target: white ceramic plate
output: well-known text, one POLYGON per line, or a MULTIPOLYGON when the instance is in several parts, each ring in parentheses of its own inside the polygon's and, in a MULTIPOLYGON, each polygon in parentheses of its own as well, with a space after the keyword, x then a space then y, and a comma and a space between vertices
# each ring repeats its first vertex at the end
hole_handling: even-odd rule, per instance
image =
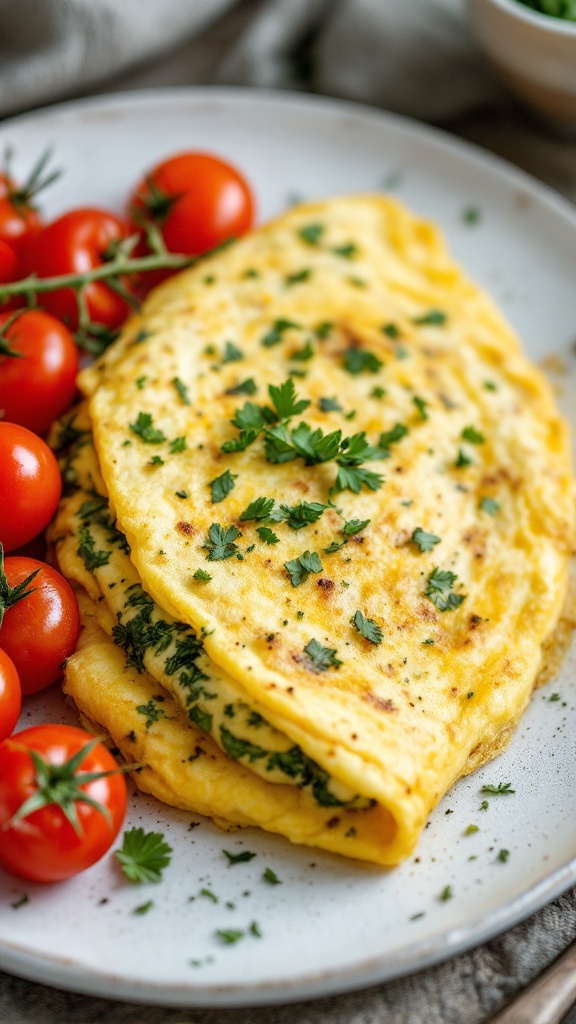
MULTIPOLYGON (((127 824, 163 831, 175 852, 161 884, 134 886, 122 880, 111 855, 83 875, 57 886, 33 886, 3 874, 0 878, 0 968, 50 984, 94 994, 168 1004, 235 1005, 301 999, 366 985, 406 973, 453 955, 509 927, 576 882, 576 753, 575 748, 576 652, 566 658, 559 678, 537 693, 507 751, 498 760, 457 785, 434 812, 413 859, 389 873, 301 847, 251 829, 227 835, 208 822, 175 811, 135 793, 127 824), (249 934, 232 947, 219 944, 216 929, 247 929, 256 921, 262 938, 249 934), (510 781, 515 794, 490 798, 488 810, 480 810, 482 785, 510 781), (228 867, 223 850, 256 852, 252 861, 228 867), (261 876, 270 866, 282 883, 271 887, 261 876), (134 911, 150 899, 154 904, 146 915, 134 911), (469 824, 480 826, 475 834, 463 835, 469 824), (439 898, 448 885, 453 898, 439 898), (209 889, 219 902, 200 892, 209 889)), ((419 212, 441 222, 456 256, 475 279, 489 289, 522 336, 532 358, 563 353, 569 371, 576 332, 576 216, 574 210, 524 174, 444 134, 408 121, 345 103, 234 90, 192 89, 137 93, 64 105, 8 122, 0 127, 0 147, 10 143, 17 153, 16 171, 24 173, 47 144, 66 173, 45 197, 49 216, 81 203, 119 209, 142 170, 181 148, 211 149, 236 163, 254 184, 261 221, 281 210, 293 196, 313 198, 345 192, 390 189, 419 212)), ((74 720, 55 691, 27 703, 21 724, 74 720)), ((561 377, 566 412, 576 416, 576 402, 570 400, 569 373, 561 377)))

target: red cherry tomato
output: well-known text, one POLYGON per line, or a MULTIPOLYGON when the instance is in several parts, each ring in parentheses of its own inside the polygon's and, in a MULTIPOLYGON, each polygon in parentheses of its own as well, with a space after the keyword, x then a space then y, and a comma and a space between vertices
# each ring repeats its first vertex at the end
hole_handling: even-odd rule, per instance
MULTIPOLYGON (((128 210, 134 216, 138 231, 138 218, 143 218, 158 226, 167 248, 170 252, 197 255, 212 249, 230 238, 239 236, 251 228, 254 218, 254 200, 250 187, 244 177, 230 164, 212 155, 198 152, 183 152, 161 162, 140 182, 129 200, 128 210)), ((167 271, 156 273, 155 278, 168 276, 167 271)))
POLYGON ((79 616, 76 598, 68 582, 56 569, 32 558, 13 556, 5 559, 4 569, 8 586, 8 597, 1 599, 6 609, 0 629, 0 646, 13 661, 18 673, 23 694, 32 694, 47 687, 61 676, 63 663, 74 652, 79 631, 79 616), (10 604, 10 593, 38 570, 37 574, 25 589, 30 593, 10 604))
POLYGON ((5 242, 0 239, 0 283, 8 283, 17 279, 18 273, 18 258, 13 248, 5 242))
MULTIPOLYGON (((127 235, 127 225, 112 214, 100 209, 82 208, 68 212, 51 223, 38 234, 30 248, 28 260, 39 277, 48 277, 72 273, 83 273, 102 265, 110 257, 115 245, 127 235)), ((84 293, 90 320, 111 329, 118 327, 126 317, 130 308, 127 302, 102 282, 93 282, 85 287, 84 293)), ((74 292, 70 287, 43 294, 42 302, 49 312, 63 320, 75 331, 78 326, 78 310, 74 292)))
POLYGON ((9 245, 18 255, 23 245, 27 243, 29 239, 40 231, 41 225, 41 219, 37 210, 31 206, 26 198, 19 200, 17 193, 13 194, 7 191, 6 195, 0 198, 0 241, 9 245))
MULTIPOLYGON (((78 351, 72 335, 62 323, 50 315, 36 309, 21 313, 6 329, 3 340, 10 351, 19 355, 2 354, 3 348, 0 341, 0 410, 6 420, 22 425, 38 434, 45 434, 53 420, 62 414, 71 405, 76 393, 75 381, 78 370, 78 351)), ((0 314, 0 327, 9 320, 9 314, 0 314)))
POLYGON ((62 484, 57 461, 45 442, 24 427, 9 422, 0 422, 0 534, 0 540, 6 551, 11 551, 27 543, 45 528, 55 512, 60 498, 62 484))
POLYGON ((89 750, 94 738, 80 729, 64 725, 43 725, 22 731, 0 743, 0 865, 20 877, 37 882, 54 882, 62 880, 88 868, 103 856, 116 838, 125 817, 127 797, 125 779, 112 755, 99 741, 89 750), (49 783, 59 776, 59 789, 64 799, 56 804, 54 794, 47 793, 29 751, 35 751, 45 764, 49 783), (26 814, 26 802, 39 793, 47 802, 38 809, 26 814), (82 784, 82 776, 91 772, 113 774, 82 784), (62 806, 66 797, 70 799, 72 820, 76 820, 76 829, 62 806), (84 757, 64 768, 82 749, 86 751, 84 757), (83 800, 83 792, 100 805, 96 808, 83 800))
POLYGON ((6 653, 0 649, 0 741, 11 735, 18 721, 21 707, 21 688, 17 671, 12 661, 6 653))

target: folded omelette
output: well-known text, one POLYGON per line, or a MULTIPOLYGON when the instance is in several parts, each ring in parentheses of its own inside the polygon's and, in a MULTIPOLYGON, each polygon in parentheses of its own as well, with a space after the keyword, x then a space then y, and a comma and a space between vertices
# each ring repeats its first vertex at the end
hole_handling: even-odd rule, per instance
POLYGON ((550 388, 488 297, 461 273, 435 228, 388 198, 362 195, 301 206, 157 288, 101 360, 80 374, 86 400, 53 431, 67 490, 49 535, 60 567, 78 589, 84 628, 80 648, 66 666, 65 689, 91 727, 106 731, 126 759, 144 764, 136 783, 166 802, 234 824, 255 824, 300 842, 389 866, 410 855, 431 810, 454 781, 503 750, 528 701, 558 626, 566 594, 574 530, 573 487, 567 430, 557 413, 550 388))

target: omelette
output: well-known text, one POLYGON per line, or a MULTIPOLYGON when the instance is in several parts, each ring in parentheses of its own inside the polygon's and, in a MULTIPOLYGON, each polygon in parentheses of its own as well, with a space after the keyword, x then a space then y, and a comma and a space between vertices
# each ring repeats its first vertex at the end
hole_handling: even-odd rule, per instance
POLYGON ((79 377, 86 401, 60 424, 52 436, 68 487, 49 537, 61 568, 79 591, 84 630, 81 649, 66 664, 65 688, 87 723, 108 733, 125 758, 145 765, 136 783, 167 802, 234 824, 255 824, 300 842, 389 866, 410 855, 431 810, 453 782, 502 750, 525 708, 561 619, 574 533, 573 486, 567 431, 548 387, 491 301, 453 262, 436 228, 387 197, 353 196, 301 206, 173 278, 152 293, 112 347, 79 377))

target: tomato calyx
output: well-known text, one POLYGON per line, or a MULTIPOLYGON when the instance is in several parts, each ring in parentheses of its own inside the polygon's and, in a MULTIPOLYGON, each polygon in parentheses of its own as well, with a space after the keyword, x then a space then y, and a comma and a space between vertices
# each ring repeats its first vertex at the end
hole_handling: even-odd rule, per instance
MULTIPOLYGON (((161 226, 169 217, 175 204, 183 198, 184 192, 177 194, 169 193, 158 185, 152 176, 145 178, 147 193, 141 193, 136 197, 142 205, 145 219, 161 226)), ((140 211, 133 206, 129 212, 137 222, 140 211)))
POLYGON ((30 588, 31 583, 42 569, 40 568, 35 570, 23 581, 14 587, 11 587, 7 579, 4 566, 4 552, 2 543, 0 541, 0 628, 2 625, 4 617, 6 611, 20 601, 34 593, 36 588, 30 588))
POLYGON ((0 328, 0 356, 8 356, 12 358, 26 358, 24 354, 10 347, 10 343, 6 335, 8 329, 28 310, 22 309, 18 309, 4 322, 0 328))
POLYGON ((103 815, 110 826, 112 821, 109 809, 93 798, 81 787, 99 779, 134 770, 141 766, 137 765, 120 766, 106 771, 82 772, 78 771, 82 763, 98 743, 102 741, 102 737, 96 737, 62 764, 54 764, 45 760, 36 750, 23 748, 29 754, 35 769, 35 782, 37 789, 20 807, 16 813, 3 825, 3 830, 7 830, 36 811, 49 805, 58 805, 78 836, 83 835, 76 804, 80 802, 86 803, 103 815))
POLYGON ((11 170, 11 164, 13 153, 12 149, 6 149, 2 171, 7 186, 6 198, 19 213, 36 208, 32 201, 38 194, 56 181, 62 174, 61 169, 56 169, 43 176, 52 155, 51 149, 47 148, 33 167, 26 181, 20 186, 14 186, 11 170))

